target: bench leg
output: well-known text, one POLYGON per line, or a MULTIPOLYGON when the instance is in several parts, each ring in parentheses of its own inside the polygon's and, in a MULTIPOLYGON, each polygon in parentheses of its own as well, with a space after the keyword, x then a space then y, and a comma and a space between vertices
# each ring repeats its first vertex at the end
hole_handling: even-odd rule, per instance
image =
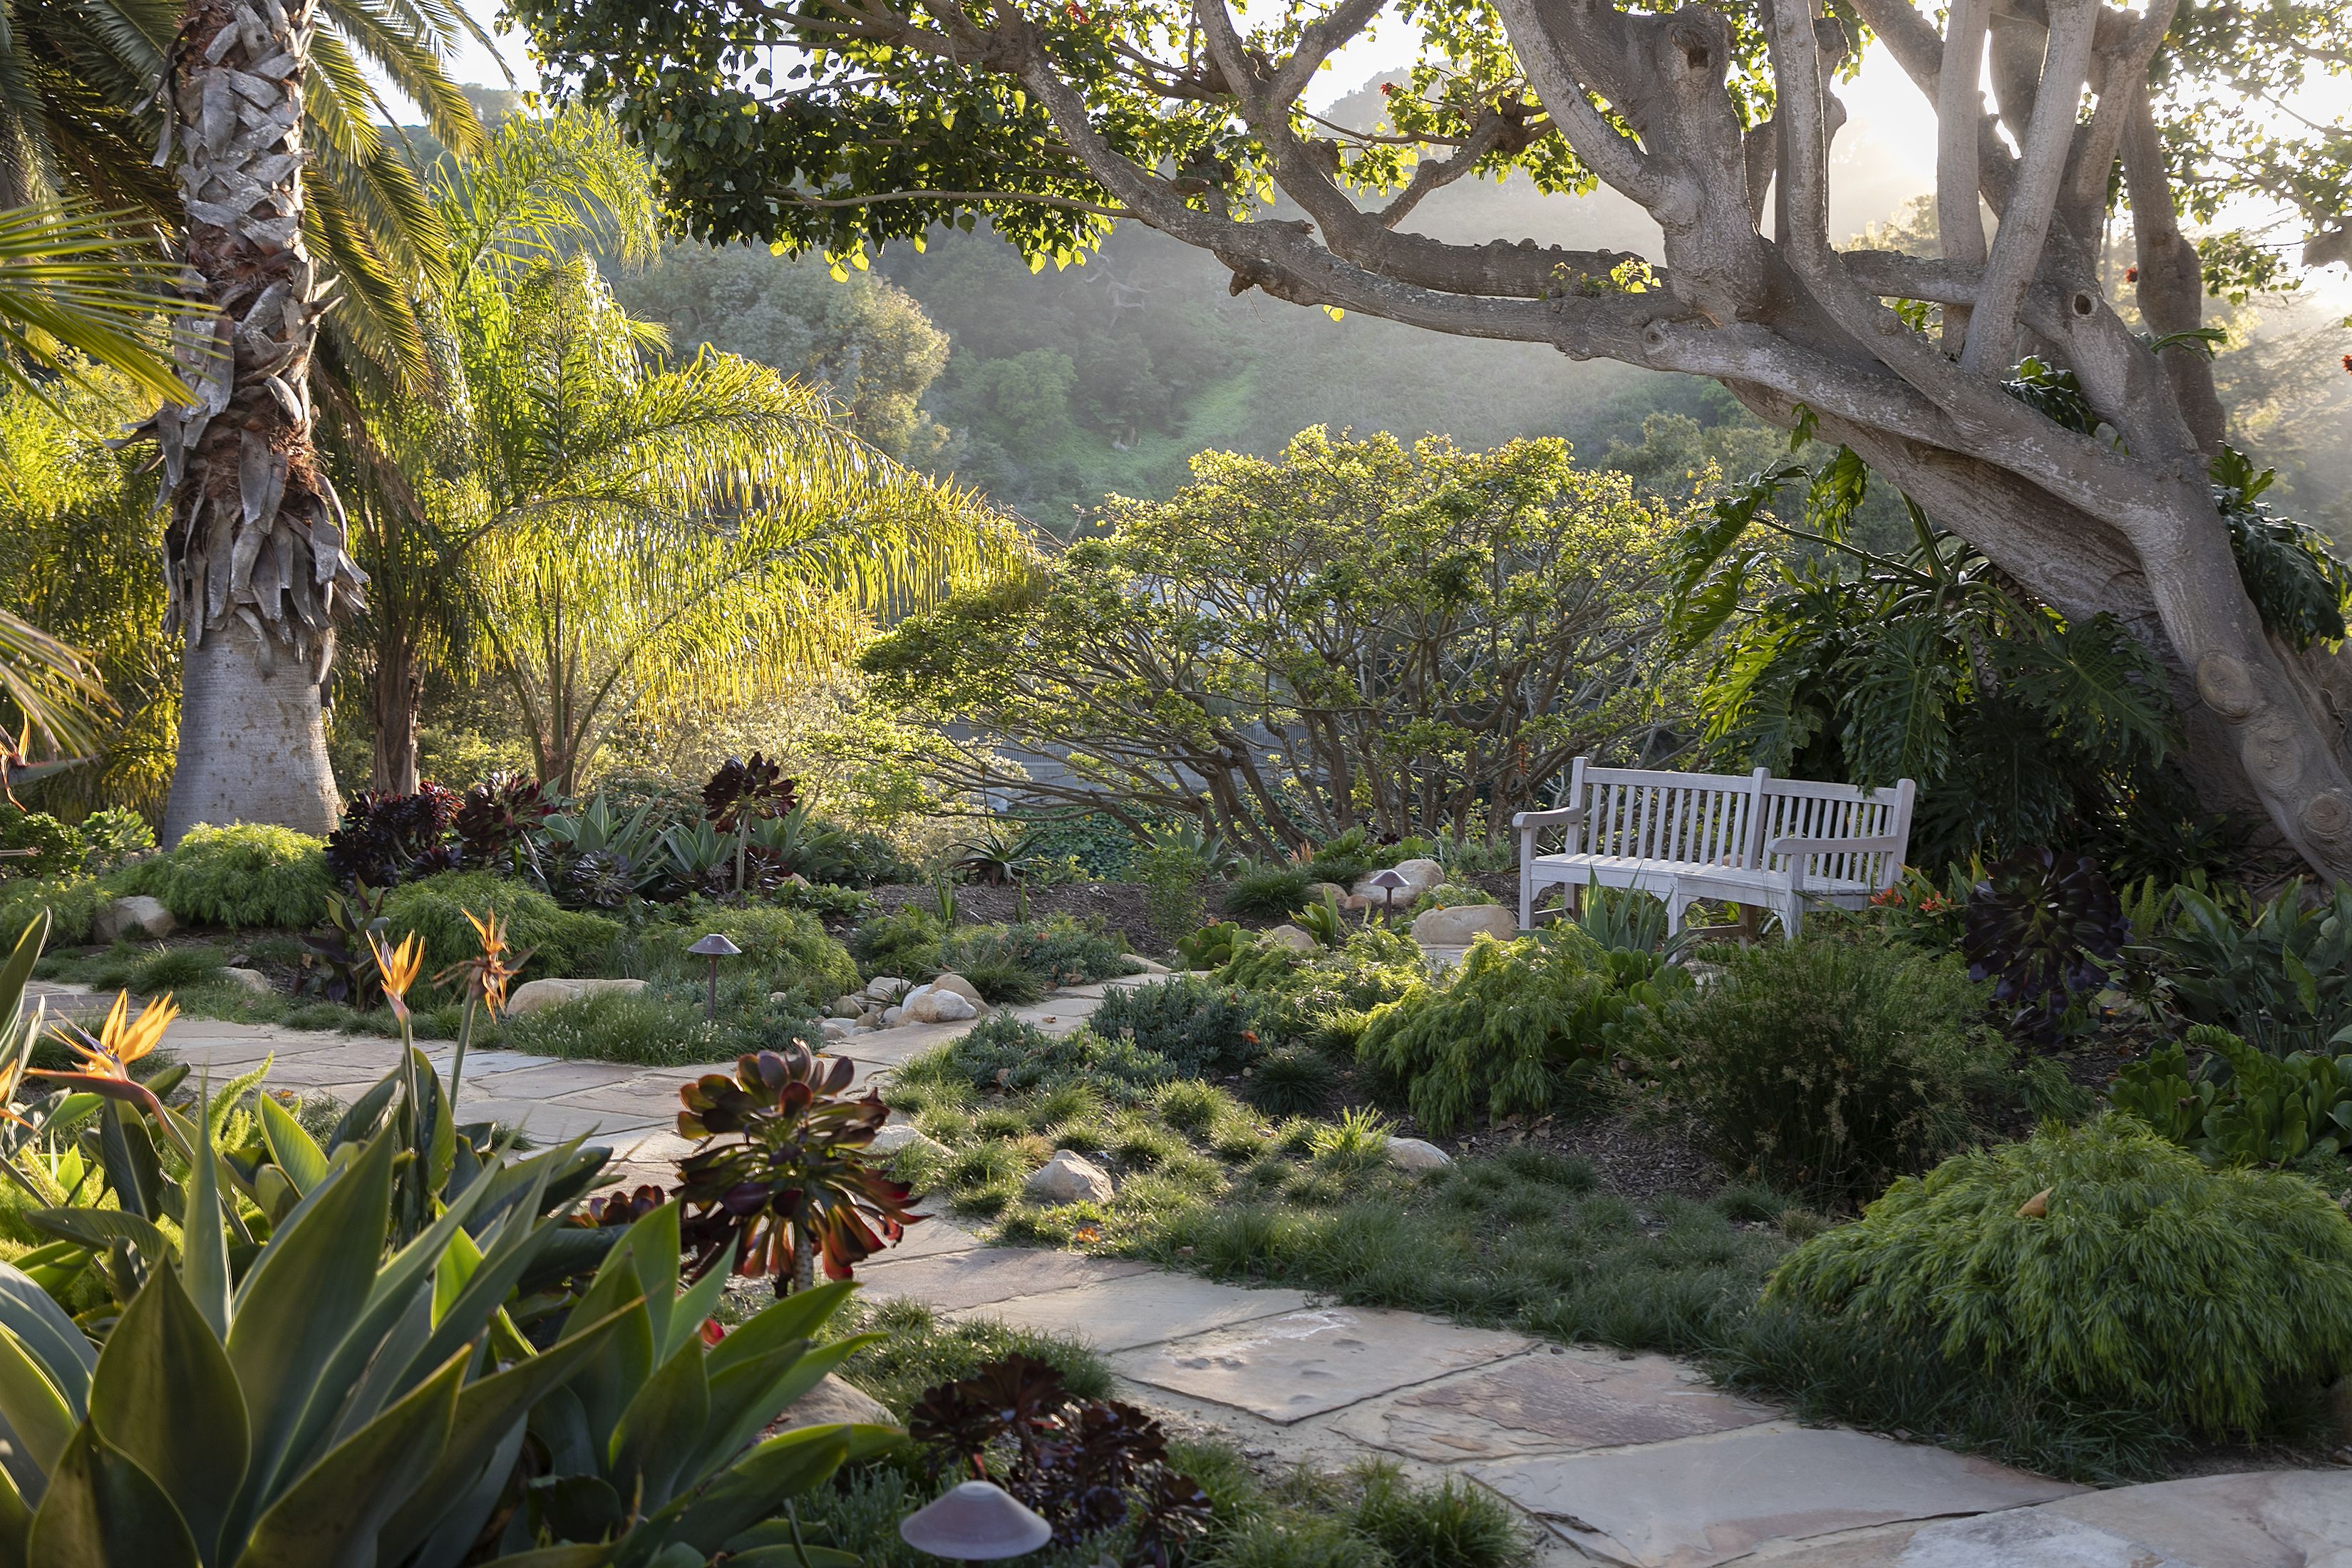
POLYGON ((1759 935, 1764 911, 1761 906, 1749 903, 1736 904, 1738 943, 1744 948, 1753 945, 1759 935))
POLYGON ((1690 900, 1676 889, 1670 891, 1664 901, 1667 909, 1668 929, 1667 934, 1671 937, 1682 929, 1687 907, 1690 900))

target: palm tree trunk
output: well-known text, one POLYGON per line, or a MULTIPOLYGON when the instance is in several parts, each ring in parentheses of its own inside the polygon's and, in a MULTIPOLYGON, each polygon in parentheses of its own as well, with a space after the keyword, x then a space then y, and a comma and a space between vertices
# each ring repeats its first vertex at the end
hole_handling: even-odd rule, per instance
POLYGON ((187 224, 182 290, 203 310, 180 334, 181 374, 198 400, 160 408, 149 426, 162 449, 171 514, 163 545, 170 601, 166 626, 187 642, 178 765, 163 828, 168 844, 198 821, 267 821, 320 834, 334 824, 338 802, 325 748, 322 694, 339 619, 361 606, 365 576, 347 552, 344 516, 313 447, 306 378, 323 300, 302 237, 303 80, 315 26, 312 0, 191 0, 168 57, 161 163, 175 153, 187 224))

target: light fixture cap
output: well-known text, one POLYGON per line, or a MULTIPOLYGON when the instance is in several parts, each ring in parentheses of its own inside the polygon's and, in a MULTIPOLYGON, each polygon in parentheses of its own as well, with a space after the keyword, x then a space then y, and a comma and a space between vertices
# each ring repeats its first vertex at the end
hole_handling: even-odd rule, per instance
POLYGON ((917 1550, 935 1556, 970 1561, 1001 1560, 1026 1554, 1045 1545, 1054 1532, 1050 1523, 991 1481, 967 1480, 901 1521, 898 1531, 903 1540, 917 1550))
POLYGON ((693 943, 688 951, 693 954, 709 957, 739 956, 741 951, 726 934, 714 932, 693 943))
POLYGON ((1400 889, 1410 886, 1410 880, 1392 868, 1384 868, 1372 874, 1369 879, 1372 886, 1387 890, 1400 889))

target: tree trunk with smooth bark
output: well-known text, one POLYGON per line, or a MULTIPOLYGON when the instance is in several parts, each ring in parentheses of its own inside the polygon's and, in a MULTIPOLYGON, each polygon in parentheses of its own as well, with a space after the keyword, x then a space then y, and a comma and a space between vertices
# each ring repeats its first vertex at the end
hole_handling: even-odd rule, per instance
POLYGON ((310 0, 198 0, 188 7, 168 56, 160 164, 174 157, 187 220, 181 289, 199 309, 178 332, 181 374, 197 401, 161 407, 145 428, 161 447, 170 512, 163 549, 169 594, 166 630, 185 639, 185 664, 178 763, 163 826, 167 845, 198 822, 265 821, 320 834, 334 826, 339 804, 326 753, 322 696, 339 619, 361 606, 364 575, 347 553, 344 516, 313 446, 307 371, 324 301, 302 237, 303 78, 317 22, 310 0))

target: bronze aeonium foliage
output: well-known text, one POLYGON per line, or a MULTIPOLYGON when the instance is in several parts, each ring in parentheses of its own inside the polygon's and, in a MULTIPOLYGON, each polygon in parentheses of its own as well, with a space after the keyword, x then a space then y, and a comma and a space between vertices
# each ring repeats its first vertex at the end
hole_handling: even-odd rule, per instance
POLYGON ((899 1240, 905 1226, 925 1217, 908 1211, 912 1189, 868 1164, 866 1151, 887 1117, 878 1095, 845 1099, 855 1071, 845 1059, 818 1055, 797 1042, 784 1049, 740 1056, 732 1077, 712 1073, 680 1089, 679 1134, 704 1141, 679 1166, 684 1235, 698 1278, 727 1258, 736 1273, 811 1281, 818 1260, 829 1279, 851 1279, 856 1264, 899 1240))

